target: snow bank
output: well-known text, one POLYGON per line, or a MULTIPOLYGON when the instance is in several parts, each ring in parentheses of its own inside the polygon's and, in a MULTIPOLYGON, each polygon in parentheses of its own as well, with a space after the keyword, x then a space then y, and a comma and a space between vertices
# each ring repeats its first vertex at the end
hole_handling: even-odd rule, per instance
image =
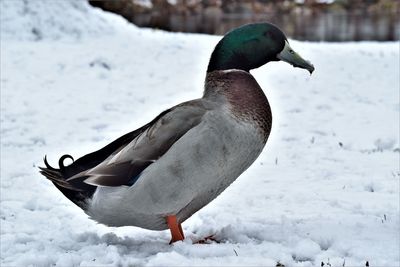
POLYGON ((307 72, 282 63, 272 63, 252 72, 270 100, 274 116, 273 132, 265 150, 254 164, 218 198, 182 224, 188 240, 169 246, 169 231, 155 232, 133 227, 109 228, 93 222, 38 173, 37 165, 42 165, 42 157, 47 154, 51 164, 55 164, 62 153, 70 153, 76 158, 103 146, 117 137, 148 122, 161 111, 179 102, 201 96, 206 67, 211 52, 220 37, 138 29, 113 16, 92 8, 84 2, 2 0, 1 5, 1 155, 1 201, 0 222, 1 266, 146 266, 195 265, 275 266, 279 262, 287 266, 321 266, 321 262, 335 266, 364 266, 367 260, 371 266, 399 266, 399 124, 399 43, 354 43, 338 44, 312 43, 291 41, 293 48, 315 65, 316 70, 310 78, 307 72), (192 245, 190 240, 214 234, 221 244, 192 245), (39 42, 32 32, 32 26, 42 33, 39 42))
POLYGON ((99 10, 92 8, 85 0, 42 1, 2 0, 0 3, 1 13, 1 39, 33 40, 69 38, 76 39, 100 35, 108 35, 113 33, 116 29, 117 24, 123 24, 123 19, 111 14, 106 14, 99 10))

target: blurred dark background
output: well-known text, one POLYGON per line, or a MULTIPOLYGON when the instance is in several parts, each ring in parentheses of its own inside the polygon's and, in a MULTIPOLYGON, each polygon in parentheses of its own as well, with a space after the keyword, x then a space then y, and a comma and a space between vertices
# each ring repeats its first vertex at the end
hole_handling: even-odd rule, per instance
POLYGON ((318 41, 355 41, 366 40, 391 41, 400 39, 400 22, 399 18, 400 0, 253 0, 130 0, 108 1, 88 1, 91 5, 119 14, 140 27, 156 28, 171 31, 214 34, 222 35, 233 28, 246 23, 261 21, 268 21, 277 25, 291 38, 299 40, 318 41))

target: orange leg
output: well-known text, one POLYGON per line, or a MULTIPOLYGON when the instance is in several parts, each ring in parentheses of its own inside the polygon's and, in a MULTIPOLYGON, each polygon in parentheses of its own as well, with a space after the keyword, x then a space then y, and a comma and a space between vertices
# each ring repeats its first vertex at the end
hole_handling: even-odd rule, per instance
POLYGON ((174 243, 174 242, 183 240, 184 238, 184 237, 181 225, 179 224, 178 223, 175 215, 170 215, 172 216, 167 216, 166 219, 168 226, 171 232, 172 240, 171 238, 170 244, 174 243))
POLYGON ((179 226, 179 230, 184 240, 185 237, 183 231, 182 226, 179 222, 178 228, 179 226))

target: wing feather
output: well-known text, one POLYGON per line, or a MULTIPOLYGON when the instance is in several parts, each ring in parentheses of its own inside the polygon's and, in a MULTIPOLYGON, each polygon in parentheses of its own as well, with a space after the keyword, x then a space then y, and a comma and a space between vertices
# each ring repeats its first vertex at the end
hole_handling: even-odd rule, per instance
POLYGON ((84 182, 91 185, 100 186, 119 186, 124 185, 131 186, 140 176, 140 175, 147 167, 155 162, 167 152, 173 144, 187 132, 201 122, 201 119, 208 109, 203 105, 202 100, 195 100, 184 103, 173 108, 162 116, 124 147, 93 168, 69 179, 73 180, 81 177, 85 177, 84 182))

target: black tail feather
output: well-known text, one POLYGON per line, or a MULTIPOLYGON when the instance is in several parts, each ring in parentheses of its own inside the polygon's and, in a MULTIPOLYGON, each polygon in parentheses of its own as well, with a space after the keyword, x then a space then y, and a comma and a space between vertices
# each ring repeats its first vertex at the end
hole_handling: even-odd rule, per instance
MULTIPOLYGON (((44 162, 46 166, 47 169, 52 170, 56 170, 56 169, 50 166, 47 160, 47 155, 45 155, 44 158, 44 162)), ((41 167, 40 167, 38 168, 45 169, 41 167)))
POLYGON ((59 174, 61 173, 54 170, 39 167, 40 169, 40 173, 46 177, 46 178, 60 186, 71 190, 82 191, 78 189, 69 184, 68 182, 64 180, 62 176, 59 174))
POLYGON ((88 198, 89 200, 96 190, 96 186, 91 185, 84 182, 87 177, 83 175, 77 179, 68 180, 69 178, 94 167, 98 165, 113 153, 126 145, 146 129, 148 125, 146 125, 135 131, 129 133, 121 137, 99 150, 84 156, 75 161, 71 155, 66 154, 60 157, 59 162, 58 160, 59 169, 53 167, 48 163, 46 155, 44 158, 44 163, 46 167, 39 167, 40 173, 52 182, 67 198, 80 207, 84 209, 88 198), (68 158, 74 162, 69 165, 65 166, 64 161, 68 158))
MULTIPOLYGON (((84 184, 84 186, 77 186, 66 181, 65 173, 63 171, 64 167, 63 160, 67 158, 65 155, 60 158, 60 169, 56 169, 49 164, 45 155, 44 159, 44 163, 46 167, 39 167, 40 173, 52 182, 64 195, 74 203, 83 209, 85 209, 87 199, 91 197, 95 191, 95 187, 90 185, 84 184)), ((68 158, 73 158, 68 155, 69 157, 68 158)))
POLYGON ((44 158, 44 163, 46 167, 39 167, 40 173, 48 179, 70 200, 80 207, 84 209, 87 199, 91 198, 97 187, 84 182, 86 178, 83 173, 79 179, 75 179, 67 180, 71 177, 88 170, 96 166, 108 158, 108 157, 128 144, 135 138, 146 130, 150 126, 165 114, 169 112, 172 109, 168 109, 161 113, 153 120, 149 123, 134 131, 127 133, 101 149, 83 156, 75 161, 71 155, 66 154, 60 157, 58 162, 59 166, 59 170, 53 167, 48 163, 46 155, 44 158), (68 158, 74 162, 66 167, 64 164, 64 160, 68 158))
POLYGON ((60 170, 65 170, 64 161, 65 159, 70 158, 74 163, 74 158, 70 155, 68 154, 66 154, 62 156, 59 160, 59 166, 60 170))

